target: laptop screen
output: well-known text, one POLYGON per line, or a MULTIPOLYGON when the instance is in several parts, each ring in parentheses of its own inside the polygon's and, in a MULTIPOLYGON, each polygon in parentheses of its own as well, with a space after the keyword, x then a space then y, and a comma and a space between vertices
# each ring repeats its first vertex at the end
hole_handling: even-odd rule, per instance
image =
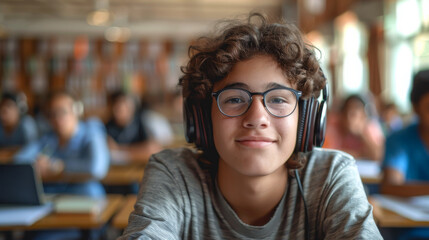
POLYGON ((43 188, 39 177, 31 164, 0 164, 0 205, 43 205, 43 188))

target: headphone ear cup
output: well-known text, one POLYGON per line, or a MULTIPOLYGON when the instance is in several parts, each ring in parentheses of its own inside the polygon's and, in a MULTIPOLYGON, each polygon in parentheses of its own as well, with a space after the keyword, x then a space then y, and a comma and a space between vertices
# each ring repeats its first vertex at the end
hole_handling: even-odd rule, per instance
POLYGON ((211 152, 214 148, 214 146, 212 132, 211 112, 209 107, 202 107, 201 104, 199 108, 200 110, 200 114, 198 118, 199 122, 199 141, 197 142, 197 146, 198 146, 202 149, 208 152, 211 152))
POLYGON ((304 152, 311 151, 315 145, 314 139, 315 137, 315 127, 318 110, 319 106, 319 101, 318 103, 317 99, 311 98, 311 100, 307 109, 307 115, 306 132, 304 144, 304 152))
POLYGON ((186 98, 185 98, 183 102, 183 113, 185 132, 185 137, 187 142, 189 143, 193 143, 195 140, 195 123, 192 107, 188 102, 186 98))
POLYGON ((204 107, 198 103, 192 103, 186 99, 184 101, 184 114, 185 132, 185 136, 188 143, 194 143, 199 148, 208 151, 212 151, 214 148, 213 138, 212 136, 211 119, 210 108, 204 107))
POLYGON ((314 140, 315 146, 320 147, 322 147, 325 139, 326 130, 326 126, 327 122, 326 123, 327 113, 327 104, 325 100, 323 100, 320 104, 317 114, 316 118, 315 127, 314 140))
POLYGON ((303 151, 302 146, 304 136, 306 117, 307 119, 307 106, 308 100, 302 100, 300 99, 298 104, 299 110, 298 124, 297 133, 297 139, 295 148, 295 152, 301 152, 303 151))

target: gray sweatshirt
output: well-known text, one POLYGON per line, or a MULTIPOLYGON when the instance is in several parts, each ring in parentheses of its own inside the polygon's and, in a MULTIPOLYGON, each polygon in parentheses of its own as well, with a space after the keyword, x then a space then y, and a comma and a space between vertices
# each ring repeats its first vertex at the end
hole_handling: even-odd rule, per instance
MULTIPOLYGON (((275 239, 305 239, 305 213, 303 201, 299 194, 297 182, 295 178, 291 176, 288 182, 286 190, 270 221, 262 226, 252 226, 242 222, 221 194, 216 183, 216 172, 213 167, 198 160, 199 155, 190 149, 183 149, 165 150, 152 156, 147 166, 134 211, 130 215, 128 225, 120 239, 275 239)), ((307 164, 300 172, 309 218, 307 229, 311 239, 382 239, 378 229, 373 219, 372 207, 368 202, 353 158, 349 155, 339 151, 316 149, 306 154, 307 164)))

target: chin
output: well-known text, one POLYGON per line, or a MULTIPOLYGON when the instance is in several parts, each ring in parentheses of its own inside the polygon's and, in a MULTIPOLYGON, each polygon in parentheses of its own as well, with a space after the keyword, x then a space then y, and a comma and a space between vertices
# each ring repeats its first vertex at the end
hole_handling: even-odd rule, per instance
POLYGON ((237 155, 233 157, 228 160, 223 160, 226 165, 243 175, 255 177, 260 176, 266 176, 271 174, 275 172, 282 167, 285 166, 285 159, 275 159, 274 157, 268 156, 264 154, 260 156, 251 152, 250 153, 238 156, 237 155))

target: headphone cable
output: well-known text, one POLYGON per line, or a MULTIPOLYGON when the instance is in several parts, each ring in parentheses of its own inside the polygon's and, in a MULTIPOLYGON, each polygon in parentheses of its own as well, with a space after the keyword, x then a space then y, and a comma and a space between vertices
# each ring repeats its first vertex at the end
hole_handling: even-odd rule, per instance
POLYGON ((309 225, 308 213, 306 201, 303 193, 303 189, 297 169, 295 169, 294 172, 295 172, 295 176, 297 181, 298 187, 301 197, 303 201, 305 214, 305 236, 306 240, 310 240, 309 225))

